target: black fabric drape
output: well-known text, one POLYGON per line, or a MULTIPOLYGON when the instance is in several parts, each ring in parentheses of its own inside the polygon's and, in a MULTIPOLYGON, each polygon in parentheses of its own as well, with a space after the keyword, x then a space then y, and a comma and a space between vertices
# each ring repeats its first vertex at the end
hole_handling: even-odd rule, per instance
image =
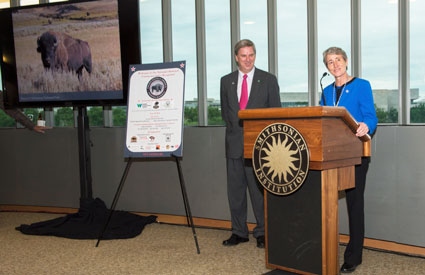
MULTIPOLYGON (((95 199, 89 199, 81 200, 80 204, 80 208, 77 213, 68 215, 50 220, 34 223, 29 225, 23 224, 15 229, 25 234, 34 235, 45 235, 69 238, 72 239, 97 239, 101 231, 105 225, 109 215, 109 211, 104 203, 100 198, 95 199)), ((132 238, 138 236, 143 230, 146 225, 156 221, 157 216, 142 216, 123 211, 114 211, 108 226, 102 237, 103 240, 132 238)))

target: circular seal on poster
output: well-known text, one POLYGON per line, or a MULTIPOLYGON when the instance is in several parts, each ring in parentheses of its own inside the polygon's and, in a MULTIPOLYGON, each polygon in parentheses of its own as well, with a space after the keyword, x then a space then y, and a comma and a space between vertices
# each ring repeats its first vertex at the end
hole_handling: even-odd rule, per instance
POLYGON ((309 166, 309 151, 306 143, 303 137, 296 129, 289 125, 284 123, 275 123, 269 125, 261 131, 255 141, 252 160, 255 173, 257 178, 263 187, 268 191, 277 195, 290 195, 299 189, 302 185, 307 177, 309 166))
POLYGON ((154 99, 158 99, 162 97, 166 93, 167 89, 167 85, 166 80, 161 77, 154 77, 148 82, 147 87, 147 92, 149 96, 150 97, 154 99))

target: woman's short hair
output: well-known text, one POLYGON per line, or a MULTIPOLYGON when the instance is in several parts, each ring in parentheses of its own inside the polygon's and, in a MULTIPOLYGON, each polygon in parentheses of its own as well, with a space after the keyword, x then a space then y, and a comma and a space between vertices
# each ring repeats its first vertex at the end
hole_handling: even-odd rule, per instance
POLYGON ((331 47, 329 48, 323 52, 323 61, 326 67, 327 65, 326 59, 327 55, 333 54, 337 55, 341 55, 346 62, 348 59, 346 52, 342 49, 338 47, 331 47))
POLYGON ((243 40, 238 41, 235 45, 234 49, 235 55, 238 55, 238 53, 241 48, 248 47, 252 47, 254 51, 255 55, 256 54, 256 50, 255 45, 252 41, 247 39, 243 39, 243 40))

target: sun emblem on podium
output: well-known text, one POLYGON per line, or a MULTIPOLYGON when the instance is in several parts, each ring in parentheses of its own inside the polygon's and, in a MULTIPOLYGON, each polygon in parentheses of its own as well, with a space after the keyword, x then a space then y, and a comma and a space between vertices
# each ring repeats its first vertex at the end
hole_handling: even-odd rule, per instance
POLYGON ((258 136, 255 143, 253 153, 253 164, 256 175, 259 181, 265 189, 272 193, 279 195, 288 195, 299 189, 307 176, 309 163, 309 151, 306 143, 300 133, 290 125, 282 123, 275 123, 264 128, 258 136))
POLYGON ((296 157, 298 150, 291 150, 291 146, 294 142, 288 142, 288 139, 285 135, 282 141, 280 135, 277 135, 277 137, 273 136, 271 137, 272 143, 266 142, 266 146, 262 149, 265 153, 267 155, 261 159, 264 161, 263 168, 269 167, 268 175, 272 173, 270 178, 274 179, 278 177, 277 181, 282 183, 282 179, 287 182, 288 174, 293 177, 293 171, 298 170, 294 164, 295 160, 296 161, 300 159, 296 157))

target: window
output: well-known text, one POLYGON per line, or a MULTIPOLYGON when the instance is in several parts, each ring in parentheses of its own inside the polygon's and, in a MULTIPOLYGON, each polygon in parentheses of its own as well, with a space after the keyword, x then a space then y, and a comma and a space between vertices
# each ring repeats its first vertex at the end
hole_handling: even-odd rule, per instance
POLYGON ((15 120, 5 113, 4 111, 0 109, 0 127, 16 127, 16 123, 15 120))
POLYGON ((45 120, 44 108, 25 108, 23 112, 34 124, 36 124, 38 119, 41 118, 41 120, 45 120))
POLYGON ((10 0, 0 0, 0 9, 5 8, 9 8, 10 6, 10 0))
POLYGON ((280 88, 282 107, 289 107, 308 106, 308 77, 307 22, 307 12, 306 1, 277 1, 277 19, 278 41, 278 80, 280 88))
POLYGON ((397 1, 391 0, 376 0, 374 1, 362 1, 361 11, 362 15, 362 77, 370 81, 373 91, 378 119, 380 123, 398 123, 399 102, 398 79, 398 6, 397 1))
POLYGON ((111 108, 113 109, 112 110, 113 126, 126 126, 127 122, 127 106, 115 106, 111 108))
POLYGON ((241 39, 248 39, 254 42, 256 49, 256 59, 255 66, 263 70, 268 71, 268 44, 267 11, 267 0, 240 0, 240 26, 241 39))
POLYGON ((173 48, 173 61, 179 61, 186 60, 185 91, 185 113, 184 118, 185 120, 184 125, 198 125, 198 114, 197 110, 198 106, 197 70, 196 47, 196 30, 195 7, 195 0, 172 0, 172 18, 173 48))
POLYGON ((62 107, 60 108, 55 108, 53 109, 54 113, 54 126, 57 127, 74 127, 74 112, 72 107, 62 107))
POLYGON ((229 0, 218 0, 214 1, 205 1, 206 51, 207 76, 208 106, 208 125, 223 125, 224 123, 221 118, 220 99, 220 81, 221 77, 231 72, 231 63, 233 59, 232 48, 233 50, 230 39, 230 5, 229 0))
POLYGON ((139 0, 140 27, 141 47, 141 53, 142 63, 158 63, 163 61, 162 31, 162 20, 161 1, 149 0, 139 0))
POLYGON ((89 126, 92 127, 100 127, 104 126, 103 108, 101 106, 98 106, 94 107, 87 107, 87 115, 89 119, 89 126))
MULTIPOLYGON (((361 4, 361 51, 362 77, 370 81, 372 87, 379 123, 397 123, 399 111, 398 69, 398 0, 381 0, 369 1, 363 0, 361 4)), ((282 96, 282 104, 286 107, 308 105, 308 73, 307 24, 307 1, 276 0, 277 9, 278 79, 282 96)), ((230 0, 205 1, 206 75, 206 91, 199 91, 207 95, 208 113, 208 125, 222 125, 220 110, 220 78, 231 72, 231 65, 234 59, 232 51, 230 28, 230 0)), ((198 81, 196 38, 196 0, 172 0, 172 23, 173 61, 186 60, 185 107, 185 125, 198 125, 198 81)), ((322 52, 329 47, 338 46, 345 50, 349 59, 348 72, 351 76, 351 0, 317 0, 318 80, 327 70, 322 61, 322 52)), ((425 123, 425 53, 422 48, 425 42, 424 19, 425 1, 410 0, 410 106, 410 122, 415 123, 425 123)), ((268 51, 267 0, 239 0, 240 14, 240 38, 250 39, 256 44, 257 52, 256 67, 268 71, 268 51)), ((163 62, 163 47, 162 0, 139 0, 141 57, 143 63, 156 63, 163 62)), ((71 116, 74 112, 68 108, 54 110, 56 126, 74 126, 71 116)), ((125 126, 126 106, 117 106, 112 109, 114 126, 125 126)), ((103 116, 100 107, 89 107, 90 125, 103 126, 103 116)), ((23 6, 37 4, 40 0, 21 0, 16 2, 23 6)), ((331 76, 323 78, 323 87, 331 84, 335 79, 331 76)), ((12 120, 6 115, 0 112, 0 120, 9 125, 12 120)), ((10 7, 10 0, 0 0, 0 8, 10 7)), ((67 0, 49 0, 44 2, 61 2, 67 0)))
POLYGON ((411 104, 410 117, 411 123, 425 123, 425 53, 422 46, 425 45, 425 29, 422 27, 425 26, 425 17, 423 16, 425 12, 425 1, 411 1, 410 4, 410 92, 411 104))
MULTIPOLYGON (((348 59, 348 74, 351 75, 350 71, 351 61, 351 25, 350 0, 322 0, 317 2, 318 40, 318 77, 319 81, 325 72, 329 72, 323 62, 323 52, 330 47, 334 47, 335 46, 341 48, 346 52, 348 59)), ((323 83, 323 88, 334 82, 334 77, 331 75, 323 78, 322 85, 323 83)))
POLYGON ((21 5, 19 6, 34 5, 35 5, 39 4, 39 0, 20 0, 19 4, 21 5))

